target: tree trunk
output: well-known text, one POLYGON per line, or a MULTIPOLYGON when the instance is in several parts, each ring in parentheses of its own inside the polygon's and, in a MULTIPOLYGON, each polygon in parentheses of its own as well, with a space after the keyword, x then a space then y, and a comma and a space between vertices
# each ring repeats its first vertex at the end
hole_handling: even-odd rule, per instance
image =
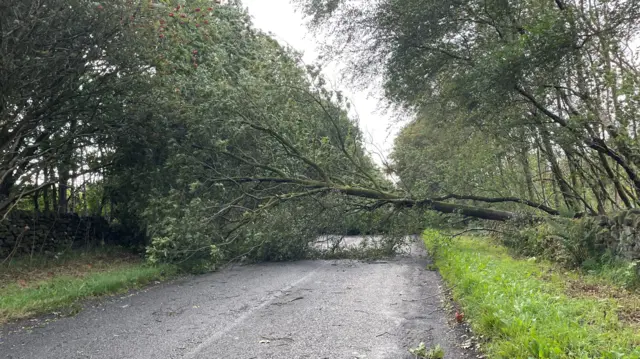
POLYGON ((519 154, 520 156, 520 160, 523 170, 527 190, 528 198, 532 200, 540 200, 535 198, 533 181, 533 177, 528 157, 529 153, 529 147, 524 145, 519 154))
POLYGON ((68 207, 68 199, 67 195, 68 187, 66 178, 62 178, 67 176, 62 176, 62 174, 58 184, 58 203, 57 210, 59 214, 67 213, 68 207))
POLYGON ((545 154, 550 164, 552 172, 556 180, 556 182, 559 187, 565 203, 568 209, 577 213, 578 209, 577 204, 574 198, 573 198, 571 189, 567 181, 565 180, 560 167, 558 163, 554 153, 553 148, 549 139, 547 131, 543 129, 541 132, 541 136, 545 154))
POLYGON ((57 188, 54 184, 51 188, 51 207, 53 211, 57 211, 58 200, 57 199, 57 188))
MULTIPOLYGON (((539 138, 536 138, 536 163, 538 172, 538 177, 540 184, 541 191, 543 204, 547 205, 549 204, 549 200, 547 198, 546 189, 546 185, 544 179, 542 168, 541 163, 542 165, 542 160, 540 154, 540 146, 539 138)), ((555 207, 558 208, 558 203, 555 203, 555 207)))
POLYGON ((10 197, 12 188, 14 183, 13 177, 11 174, 7 174, 7 175, 4 180, 5 181, 0 182, 0 201, 6 200, 10 197))
MULTIPOLYGON (((511 212, 495 210, 486 208, 477 207, 434 201, 418 202, 418 206, 424 208, 447 214, 459 214, 465 216, 487 220, 502 221, 508 221, 517 218, 516 214, 511 212)), ((407 206, 411 207, 414 205, 409 205, 407 206)))
MULTIPOLYGON (((46 213, 50 212, 49 191, 49 186, 45 187, 44 187, 42 191, 44 207, 44 212, 46 213)), ((45 165, 43 169, 43 174, 45 183, 50 181, 50 175, 48 166, 45 165)))
MULTIPOLYGON (((39 205, 39 201, 40 191, 37 191, 33 193, 33 198, 32 196, 33 202, 34 210, 37 214, 40 210, 39 205)), ((36 171, 35 182, 35 186, 38 187, 38 177, 40 173, 39 171, 36 171)))
MULTIPOLYGON (((67 213, 69 210, 69 199, 68 192, 70 188, 69 185, 69 180, 73 178, 70 174, 73 169, 73 147, 74 143, 73 138, 67 140, 67 141, 63 147, 63 151, 60 157, 58 166, 59 184, 58 213, 67 213)), ((69 131, 72 135, 76 130, 76 120, 71 120, 69 124, 69 131)))
POLYGON ((614 173, 606 158, 602 153, 598 153, 599 160, 606 173, 609 178, 613 183, 617 193, 621 200, 625 205, 629 209, 633 208, 631 202, 626 194, 626 192, 623 187, 619 180, 618 176, 614 173))

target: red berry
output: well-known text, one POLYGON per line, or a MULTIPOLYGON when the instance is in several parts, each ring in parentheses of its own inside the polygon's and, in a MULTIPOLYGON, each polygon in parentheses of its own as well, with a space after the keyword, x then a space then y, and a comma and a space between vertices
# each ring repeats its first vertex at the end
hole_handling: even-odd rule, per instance
POLYGON ((214 8, 210 7, 209 6, 208 11, 212 11, 213 9, 214 8))
POLYGON ((180 17, 182 18, 186 18, 186 15, 185 14, 181 14, 180 17))
POLYGON ((169 13, 170 18, 171 17, 174 17, 174 13, 169 13))
POLYGON ((166 36, 164 34, 160 34, 159 37, 159 38, 163 38, 166 36))
POLYGON ((98 5, 97 8, 98 10, 102 10, 103 8, 103 6, 102 5, 98 5))
POLYGON ((165 22, 165 21, 161 19, 159 22, 160 24, 164 24, 165 22))
POLYGON ((194 26, 199 27, 200 27, 200 24, 197 24, 194 26))
POLYGON ((202 10, 200 8, 196 8, 195 10, 196 12, 200 12, 202 10))
POLYGON ((208 20, 206 20, 205 19, 204 24, 209 24, 208 20))
POLYGON ((176 8, 176 10, 180 10, 181 6, 179 4, 176 8))
POLYGON ((198 53, 198 51, 197 50, 193 50, 192 53, 193 55, 194 53, 194 55, 198 53))

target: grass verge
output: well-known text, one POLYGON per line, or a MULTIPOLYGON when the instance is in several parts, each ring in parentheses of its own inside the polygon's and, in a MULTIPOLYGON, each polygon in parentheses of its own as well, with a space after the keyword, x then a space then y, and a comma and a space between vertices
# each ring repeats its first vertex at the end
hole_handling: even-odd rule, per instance
POLYGON ((611 359, 615 358, 640 359, 640 324, 629 312, 640 311, 640 296, 620 289, 616 291, 600 290, 611 287, 596 278, 559 270, 551 264, 524 259, 513 259, 504 247, 492 243, 490 239, 462 237, 451 239, 435 231, 427 230, 424 235, 425 242, 443 278, 450 286, 454 298, 461 306, 476 335, 487 339, 482 348, 491 359, 524 359, 539 358, 550 359, 581 358, 611 359))
POLYGON ((168 265, 150 266, 140 258, 119 250, 106 250, 102 249, 89 252, 72 252, 57 257, 39 258, 22 258, 3 265, 0 269, 0 323, 70 308, 82 299, 123 292, 132 289, 139 288, 153 281, 165 279, 177 275, 176 267, 168 265))

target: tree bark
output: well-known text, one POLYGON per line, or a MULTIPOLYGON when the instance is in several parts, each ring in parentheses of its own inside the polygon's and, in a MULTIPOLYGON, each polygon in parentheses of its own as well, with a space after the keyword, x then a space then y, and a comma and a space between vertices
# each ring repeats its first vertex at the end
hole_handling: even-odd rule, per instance
POLYGON ((413 201, 404 202, 407 207, 415 207, 424 208, 447 214, 459 214, 465 216, 487 220, 500 221, 507 221, 515 219, 519 216, 516 213, 485 208, 469 206, 437 201, 426 200, 417 202, 413 201))
MULTIPOLYGON (((385 205, 393 205, 398 207, 423 208, 449 214, 457 214, 482 219, 498 221, 506 221, 526 216, 512 212, 445 202, 438 199, 426 199, 418 200, 406 198, 390 193, 360 187, 342 186, 315 180, 307 180, 291 178, 265 177, 260 178, 241 177, 237 178, 219 178, 212 181, 217 182, 228 182, 237 184, 246 183, 275 183, 296 185, 305 190, 314 189, 313 194, 333 192, 351 196, 376 200, 377 204, 373 207, 378 208, 385 205)), ((516 198, 489 198, 469 196, 450 195, 444 198, 468 199, 490 203, 514 202, 540 209, 544 208, 556 214, 560 212, 536 203, 516 198)), ((271 200, 284 200, 305 195, 305 191, 297 193, 288 193, 270 197, 271 200)))
POLYGON ((627 196, 623 187, 618 178, 614 173, 606 158, 602 153, 598 153, 598 157, 607 175, 613 183, 617 193, 621 200, 625 205, 629 209, 633 208, 632 204, 627 196))
POLYGON ((577 203, 572 196, 572 192, 568 183, 565 179, 554 153, 553 148, 549 139, 549 135, 545 129, 541 129, 541 136, 544 148, 544 152, 551 167, 551 170, 559 187, 565 203, 568 209, 575 212, 578 211, 577 203))
POLYGON ((61 178, 58 184, 58 200, 57 211, 60 215, 61 214, 67 213, 68 205, 68 201, 67 192, 68 188, 66 179, 61 178))
POLYGON ((535 197, 534 192, 533 177, 528 157, 529 150, 528 146, 523 146, 519 154, 521 163, 523 170, 529 200, 533 200, 535 197))
MULTIPOLYGON (((50 211, 49 192, 49 187, 47 186, 48 187, 44 187, 42 192, 43 198, 44 208, 44 212, 47 213, 50 211)), ((49 182, 50 180, 49 168, 45 165, 43 169, 43 174, 45 182, 49 182)))

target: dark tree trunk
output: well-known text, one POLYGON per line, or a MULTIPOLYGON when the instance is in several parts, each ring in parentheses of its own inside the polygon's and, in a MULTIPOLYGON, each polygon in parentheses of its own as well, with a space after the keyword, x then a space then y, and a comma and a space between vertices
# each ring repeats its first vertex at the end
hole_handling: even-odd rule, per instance
POLYGON ((529 199, 534 200, 540 200, 535 198, 533 181, 533 177, 528 157, 529 151, 528 146, 521 149, 520 154, 520 159, 524 174, 528 197, 529 199))
POLYGON ((53 211, 57 211, 58 200, 57 199, 57 188, 54 184, 51 188, 51 207, 53 211))
MULTIPOLYGON (((50 212, 49 191, 49 186, 45 187, 44 187, 42 191, 44 207, 44 212, 46 213, 50 212)), ((50 180, 50 175, 49 170, 47 166, 46 165, 43 169, 43 174, 45 182, 49 182, 50 180)))
POLYGON ((544 147, 544 152, 548 160, 551 167, 551 170, 555 178, 555 181, 559 187, 565 203, 568 209, 575 212, 578 212, 578 207, 569 184, 565 179, 560 168, 547 132, 543 129, 541 133, 542 142, 544 147))
POLYGON ((11 190, 13 186, 14 182, 13 181, 13 176, 10 174, 8 174, 5 179, 5 180, 0 183, 0 201, 4 200, 9 198, 11 194, 11 190))
POLYGON ((61 214, 67 213, 68 207, 68 201, 67 192, 68 188, 67 183, 65 179, 61 178, 58 184, 58 202, 57 211, 60 215, 61 214))
POLYGON ((601 164, 610 180, 613 182, 615 188, 618 195, 627 208, 633 208, 631 202, 626 194, 626 192, 623 187, 619 180, 618 176, 614 173, 606 158, 603 154, 598 152, 598 156, 601 164))

